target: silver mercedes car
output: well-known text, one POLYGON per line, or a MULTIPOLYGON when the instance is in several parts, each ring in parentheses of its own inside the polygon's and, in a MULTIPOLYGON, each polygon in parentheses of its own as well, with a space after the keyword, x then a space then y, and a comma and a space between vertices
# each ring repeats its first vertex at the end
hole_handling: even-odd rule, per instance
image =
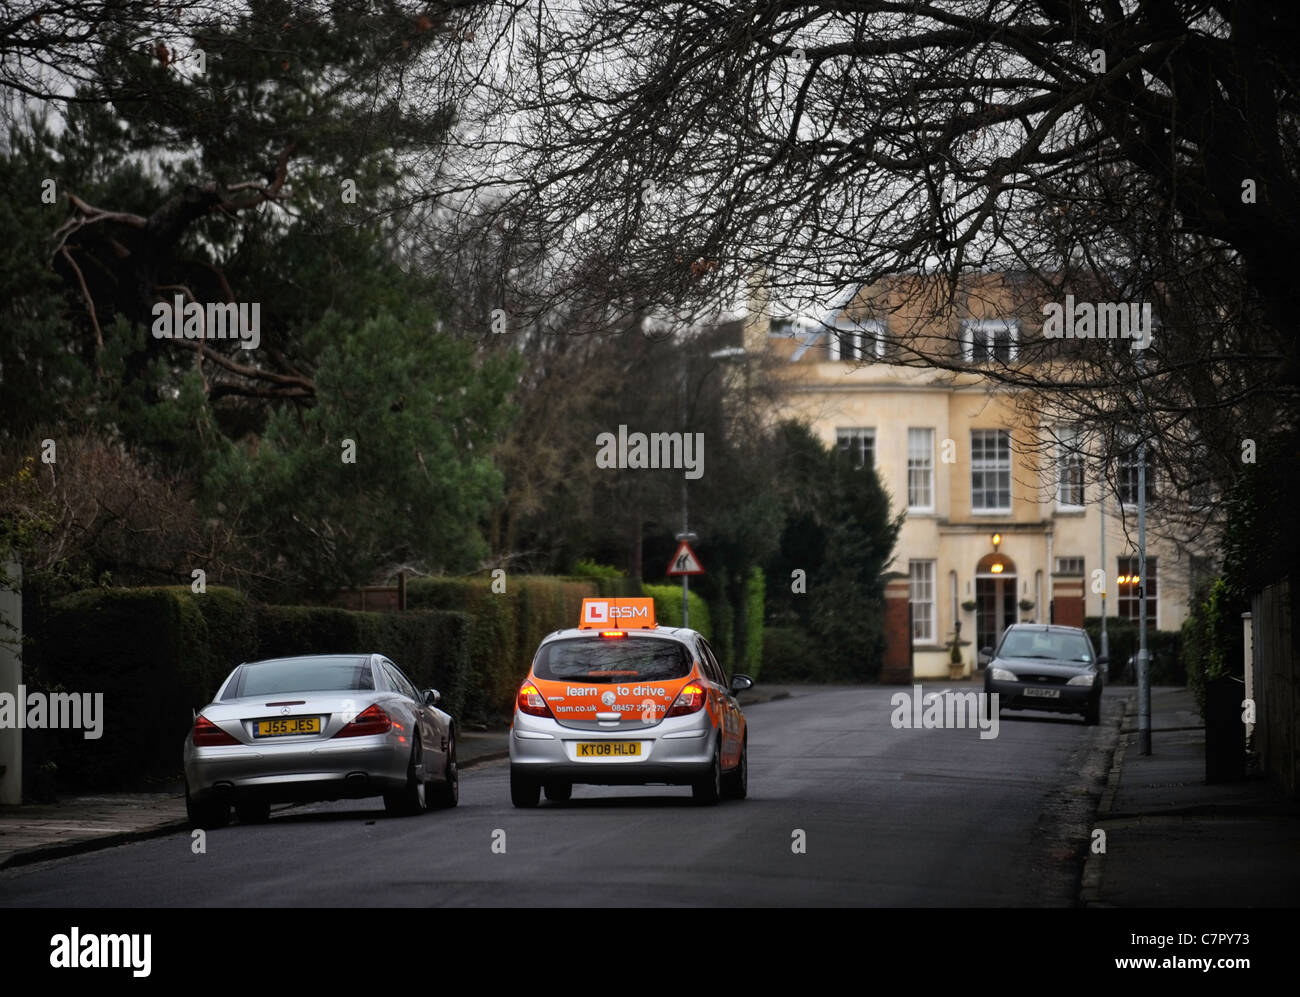
POLYGON ((240 664, 226 678, 212 702, 198 711, 184 745, 187 814, 194 827, 213 828, 227 824, 232 804, 241 823, 265 822, 273 802, 353 799, 382 795, 387 810, 398 815, 455 806, 459 800, 454 718, 437 707, 441 695, 434 688, 420 692, 391 660, 379 654, 331 654, 270 659, 240 664))

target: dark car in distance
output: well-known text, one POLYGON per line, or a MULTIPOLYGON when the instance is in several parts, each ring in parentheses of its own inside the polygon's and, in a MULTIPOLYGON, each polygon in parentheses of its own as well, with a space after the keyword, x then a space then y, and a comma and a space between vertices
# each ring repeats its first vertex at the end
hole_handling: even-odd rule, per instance
POLYGON ((1045 624, 1014 624, 1005 630, 996 650, 984 649, 991 655, 985 674, 986 711, 991 709, 991 694, 998 693, 1000 709, 1031 710, 1081 714, 1086 724, 1099 724, 1105 660, 1098 659, 1087 633, 1082 628, 1045 624))

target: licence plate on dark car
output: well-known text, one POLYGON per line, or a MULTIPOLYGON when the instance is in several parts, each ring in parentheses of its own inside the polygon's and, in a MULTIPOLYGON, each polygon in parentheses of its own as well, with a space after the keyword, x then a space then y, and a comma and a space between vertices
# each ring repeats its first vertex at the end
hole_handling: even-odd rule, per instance
POLYGON ((1060 697, 1060 690, 1055 688, 1035 688, 1031 687, 1024 690, 1025 697, 1049 698, 1055 699, 1060 697))
POLYGON ((305 734, 318 734, 321 729, 319 717, 298 717, 272 720, 263 720, 256 723, 254 731, 255 737, 270 737, 305 734))

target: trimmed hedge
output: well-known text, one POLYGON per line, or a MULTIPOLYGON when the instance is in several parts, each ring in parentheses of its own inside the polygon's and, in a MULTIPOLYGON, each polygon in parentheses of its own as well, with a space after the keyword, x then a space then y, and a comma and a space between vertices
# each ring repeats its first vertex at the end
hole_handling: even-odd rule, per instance
POLYGON ((786 626, 767 626, 763 628, 761 672, 765 681, 771 683, 794 682, 816 682, 827 681, 828 676, 819 664, 821 660, 815 642, 805 629, 799 625, 786 626))
MULTIPOLYGON (((494 591, 491 578, 417 578, 407 584, 407 608, 433 608, 463 612, 471 616, 469 685, 465 713, 476 718, 495 719, 508 715, 519 685, 527 673, 538 645, 549 632, 577 625, 583 598, 599 596, 597 580, 525 576, 505 578, 505 592, 494 591)), ((608 579, 619 583, 625 579, 608 579)))
POLYGON ((745 612, 746 642, 744 672, 757 681, 762 670, 763 660, 765 626, 764 628, 766 585, 764 573, 760 567, 754 565, 746 582, 745 597, 745 612))
MULTIPOLYGON (((654 598, 656 621, 661 626, 681 627, 682 623, 682 602, 680 585, 642 585, 643 595, 654 598)), ((712 643, 713 635, 708 604, 695 590, 689 590, 688 597, 690 628, 699 632, 712 643)))
POLYGON ((320 653, 376 652, 393 659, 419 689, 438 688, 443 698, 440 707, 460 718, 469 690, 470 620, 462 613, 446 612, 374 613, 323 607, 260 606, 255 611, 258 640, 258 658, 320 653))
POLYGON ((60 779, 93 788, 115 787, 137 780, 174 774, 179 766, 183 739, 192 722, 191 709, 204 705, 233 665, 256 654, 252 628, 238 620, 249 613, 241 595, 218 587, 197 596, 187 587, 154 587, 135 589, 79 592, 55 601, 27 660, 36 685, 45 691, 104 693, 102 737, 87 741, 81 731, 58 731, 53 757, 60 779))
POLYGON ((292 654, 377 651, 394 659, 420 687, 436 686, 443 692, 447 709, 457 716, 468 690, 470 620, 458 613, 379 614, 310 607, 254 607, 237 591, 214 587, 199 595, 184 586, 82 591, 55 601, 28 653, 26 685, 32 690, 104 693, 103 737, 87 741, 81 731, 26 732, 39 756, 54 763, 61 784, 96 789, 137 787, 154 779, 174 779, 179 770, 183 740, 192 723, 191 711, 208 703, 227 674, 242 661, 292 654))
MULTIPOLYGON (((1160 631, 1149 625, 1147 633, 1149 658, 1151 666, 1150 678, 1152 685, 1184 686, 1188 680, 1183 661, 1182 638, 1180 631, 1160 631)), ((1136 681, 1136 675, 1125 677, 1129 656, 1136 656, 1139 644, 1138 625, 1136 621, 1125 618, 1107 617, 1107 627, 1109 658, 1108 681, 1136 681)), ((1100 617, 1087 617, 1083 623, 1097 653, 1101 654, 1100 629, 1100 617)))

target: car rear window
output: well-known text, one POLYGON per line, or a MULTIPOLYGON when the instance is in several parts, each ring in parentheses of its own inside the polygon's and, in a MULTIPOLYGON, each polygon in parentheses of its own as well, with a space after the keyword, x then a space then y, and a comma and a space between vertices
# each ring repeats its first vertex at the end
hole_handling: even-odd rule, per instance
POLYGON ((231 699, 250 696, 321 691, 357 691, 375 689, 368 656, 347 655, 340 656, 288 658, 248 663, 241 666, 238 674, 222 698, 231 699))
POLYGON ((1064 632, 1012 630, 1007 634, 998 653, 1001 658, 1038 658, 1082 662, 1092 661, 1091 649, 1088 640, 1083 635, 1064 632))
POLYGON ((673 639, 630 636, 622 638, 573 638, 554 641, 540 647, 533 673, 538 679, 563 681, 576 680, 593 683, 615 683, 674 679, 687 677, 693 661, 685 646, 673 639))

